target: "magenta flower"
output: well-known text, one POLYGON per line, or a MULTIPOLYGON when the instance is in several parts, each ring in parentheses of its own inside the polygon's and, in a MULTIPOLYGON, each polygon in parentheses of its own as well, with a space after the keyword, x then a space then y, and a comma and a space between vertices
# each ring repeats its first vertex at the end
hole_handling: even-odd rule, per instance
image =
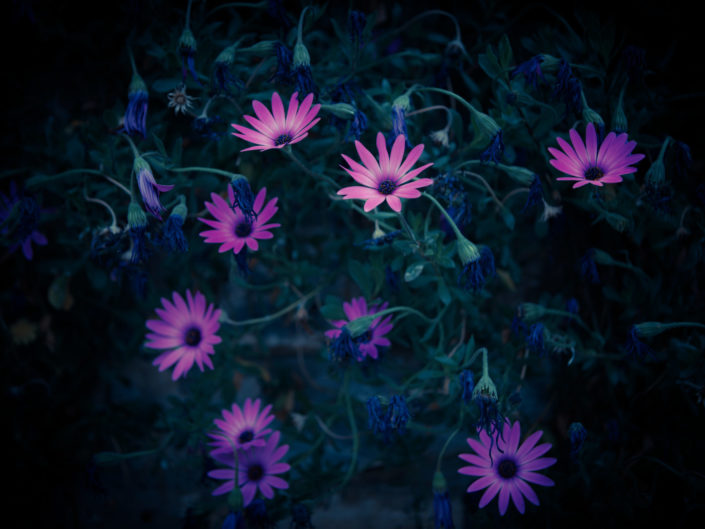
POLYGON ((214 354, 214 345, 220 343, 222 339, 215 334, 219 328, 220 309, 215 309, 213 304, 206 306, 206 299, 198 290, 193 297, 188 289, 186 295, 188 305, 176 291, 172 294, 173 304, 165 298, 160 299, 164 309, 156 308, 156 312, 160 319, 147 320, 146 325, 152 332, 148 333, 146 346, 155 349, 166 349, 166 351, 154 360, 153 365, 159 365, 159 371, 163 371, 176 364, 172 377, 174 381, 189 371, 195 362, 202 372, 204 364, 213 370, 213 364, 208 355, 214 354))
POLYGON ((234 254, 238 254, 246 244, 251 250, 258 250, 258 239, 273 239, 273 234, 267 230, 282 226, 277 223, 266 224, 278 210, 276 206, 278 198, 273 198, 263 207, 266 196, 266 188, 262 188, 256 195, 252 209, 255 215, 249 216, 244 214, 240 208, 235 207, 235 195, 232 187, 229 183, 228 188, 229 204, 221 197, 215 193, 211 193, 212 203, 205 202, 206 209, 218 220, 198 219, 215 229, 202 231, 199 235, 205 238, 205 243, 222 243, 219 249, 219 254, 232 249, 234 254))
MULTIPOLYGON (((355 340, 361 354, 356 359, 361 362, 367 355, 374 359, 378 359, 378 351, 377 346, 390 346, 391 344, 388 338, 385 337, 393 327, 391 323, 392 316, 390 315, 384 318, 378 318, 374 319, 367 332, 355 340)), ((330 322, 337 328, 326 331, 325 334, 328 338, 333 339, 337 338, 341 333, 341 329, 349 322, 363 316, 377 313, 387 308, 388 304, 386 301, 380 306, 368 306, 366 301, 362 296, 343 303, 343 309, 348 320, 339 320, 330 322)))
POLYGON ((563 151, 552 147, 547 148, 553 158, 548 162, 556 169, 570 176, 556 178, 557 180, 576 181, 572 188, 577 188, 590 184, 601 187, 606 183, 618 183, 622 181, 622 175, 636 172, 636 167, 630 166, 644 158, 644 154, 630 154, 636 145, 636 141, 627 141, 627 133, 618 135, 614 132, 610 132, 598 148, 597 136, 593 123, 588 123, 586 130, 586 140, 585 145, 575 129, 569 131, 573 146, 560 137, 555 138, 563 151))
MULTIPOLYGON (((290 464, 279 462, 289 449, 288 445, 277 446, 281 434, 276 430, 267 440, 266 445, 259 447, 252 447, 248 450, 242 450, 238 452, 239 465, 238 472, 238 485, 243 496, 244 507, 250 504, 259 489, 266 499, 271 499, 274 495, 273 489, 286 489, 290 486, 285 480, 275 475, 287 472, 290 468, 290 464)), ((216 456, 217 460, 228 465, 230 469, 219 469, 208 472, 209 477, 226 481, 215 489, 212 494, 217 495, 226 494, 234 489, 234 471, 235 465, 232 453, 226 456, 216 456)))
POLYGON ((269 413, 273 407, 269 404, 260 411, 261 402, 259 398, 253 402, 248 398, 245 402, 243 410, 236 404, 232 404, 232 411, 222 410, 224 420, 218 419, 213 420, 219 430, 207 434, 215 440, 212 444, 216 447, 210 454, 214 455, 233 452, 233 448, 243 450, 256 446, 265 446, 265 438, 271 431, 267 426, 275 417, 269 413))
POLYGON ((458 473, 480 477, 467 488, 468 493, 486 489, 479 502, 479 507, 483 508, 499 493, 498 507, 501 515, 506 513, 510 496, 519 512, 523 514, 525 510, 524 496, 535 505, 539 505, 538 496, 527 482, 545 486, 552 486, 556 483, 547 477, 536 472, 555 464, 556 459, 540 457, 553 446, 548 443, 535 446, 543 432, 539 431, 532 434, 519 447, 520 435, 520 425, 518 421, 510 426, 510 421, 506 419, 501 437, 497 431, 492 441, 484 429, 480 431, 480 441, 468 437, 467 442, 476 454, 459 454, 459 457, 471 465, 459 468, 458 473))
POLYGON ((362 186, 352 186, 343 188, 338 191, 338 195, 343 195, 344 199, 362 199, 366 200, 364 207, 365 212, 372 210, 386 200, 389 206, 396 212, 401 212, 401 203, 400 198, 417 198, 422 195, 418 189, 432 184, 433 180, 429 178, 411 180, 434 163, 429 163, 410 171, 423 152, 424 144, 414 146, 404 161, 405 139, 403 135, 397 136, 391 150, 391 154, 388 153, 383 133, 378 132, 376 141, 379 157, 379 162, 359 141, 355 141, 355 146, 363 165, 357 163, 344 154, 340 154, 351 168, 341 166, 362 186))
POLYGON ((245 120, 254 127, 254 130, 237 124, 231 124, 238 132, 232 134, 256 145, 241 150, 243 151, 256 150, 262 151, 282 147, 299 142, 307 136, 309 129, 315 125, 321 118, 315 118, 320 108, 320 104, 312 105, 314 94, 308 94, 300 105, 297 98, 298 92, 293 92, 286 114, 281 98, 275 91, 272 95, 272 113, 268 110, 266 106, 257 100, 253 100, 252 104, 257 118, 248 115, 244 116, 245 120))

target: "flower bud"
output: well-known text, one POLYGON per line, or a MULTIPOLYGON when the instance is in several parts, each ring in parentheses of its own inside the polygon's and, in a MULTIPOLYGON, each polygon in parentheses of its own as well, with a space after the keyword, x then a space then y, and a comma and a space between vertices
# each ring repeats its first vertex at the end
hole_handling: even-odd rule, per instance
POLYGON ((297 41, 294 48, 293 55, 293 59, 292 64, 295 69, 301 66, 310 66, 310 56, 308 51, 304 44, 301 41, 297 41))
POLYGON ((476 261, 480 259, 480 252, 477 246, 465 237, 461 236, 462 237, 458 237, 457 242, 458 254, 462 264, 465 265, 476 261))
POLYGON ((148 222, 147 216, 143 210, 137 202, 131 201, 128 208, 128 224, 129 228, 134 229, 142 229, 146 227, 148 222))
POLYGON ((635 324, 634 326, 637 336, 643 338, 650 338, 655 336, 665 331, 666 329, 662 323, 658 322, 641 322, 643 323, 635 324))
POLYGON ((321 104, 321 110, 327 111, 331 113, 335 116, 341 119, 350 119, 354 118, 356 112, 355 107, 347 103, 337 103, 333 104, 321 104))
POLYGON ((239 49, 239 52, 244 53, 252 53, 258 55, 269 55, 273 53, 276 45, 278 41, 274 40, 263 40, 251 46, 244 48, 239 49))
POLYGON ((518 314, 521 319, 528 323, 536 321, 544 317, 546 313, 545 307, 541 305, 532 303, 521 303, 518 308, 518 314))
POLYGON ((353 320, 346 324, 347 329, 350 334, 351 338, 356 338, 366 333, 374 320, 379 317, 377 313, 359 317, 353 320))
POLYGON ((183 31, 179 39, 178 45, 181 52, 192 53, 196 51, 197 47, 197 43, 195 38, 190 28, 186 27, 183 31))

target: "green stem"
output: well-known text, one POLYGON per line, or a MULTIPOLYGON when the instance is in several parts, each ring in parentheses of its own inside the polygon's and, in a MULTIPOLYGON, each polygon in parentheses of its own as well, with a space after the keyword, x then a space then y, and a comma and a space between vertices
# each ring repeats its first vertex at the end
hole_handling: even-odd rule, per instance
POLYGON ((128 45, 127 49, 130 62, 132 70, 134 75, 138 75, 138 74, 135 61, 132 50, 131 51, 131 46, 128 45))
POLYGON ((185 24, 185 28, 188 29, 190 24, 191 9, 192 5, 192 0, 188 0, 186 16, 185 24))
POLYGON ((408 235, 414 243, 419 247, 419 243, 411 227, 406 220, 402 212, 402 211, 398 212, 401 224, 408 235))
POLYGON ((504 207, 502 203, 498 198, 492 187, 488 183, 480 174, 470 171, 462 171, 460 175, 469 175, 480 180, 489 192, 492 198, 501 210, 504 207))
POLYGON ((130 194, 129 190, 121 183, 109 176, 99 171, 91 169, 73 169, 52 176, 47 178, 37 178, 37 180, 29 179, 26 184, 26 188, 31 188, 41 184, 41 185, 58 180, 66 176, 81 174, 91 174, 101 176, 126 193, 130 194))
POLYGON ((478 350, 482 352, 482 377, 488 377, 489 379, 488 357, 488 352, 487 348, 484 347, 478 350))
POLYGON ((451 228, 458 239, 465 238, 460 231, 452 218, 438 201, 431 195, 425 192, 422 192, 422 195, 429 199, 441 212, 444 216, 448 222, 451 228))
POLYGON ((450 435, 445 442, 437 458, 436 468, 436 472, 440 472, 442 459, 450 443, 455 436, 461 429, 464 415, 465 408, 461 407, 460 413, 458 421, 458 425, 454 431, 450 435))
POLYGON ((117 219, 115 214, 112 208, 104 201, 100 199, 96 198, 92 198, 88 196, 84 189, 84 198, 86 201, 96 203, 101 205, 106 208, 112 217, 112 221, 111 228, 117 228, 117 219))
POLYGON ((470 112, 473 117, 477 115, 478 113, 477 109, 466 100, 453 92, 444 89, 433 87, 417 87, 415 91, 428 91, 440 93, 448 96, 454 98, 464 105, 470 112))
POLYGON ((705 329, 705 324, 700 323, 696 322, 675 322, 673 323, 662 324, 664 331, 672 329, 681 328, 693 327, 698 328, 705 329))
POLYGON ((315 178, 321 178, 330 183, 337 188, 338 184, 334 180, 326 175, 321 173, 317 173, 311 170, 300 160, 298 158, 289 147, 288 145, 287 148, 281 149, 284 154, 290 158, 294 163, 304 171, 311 176, 315 178))
POLYGON ((436 320, 436 318, 431 318, 427 316, 419 311, 411 307, 405 306, 398 306, 394 307, 391 307, 375 313, 374 314, 375 319, 395 312, 404 312, 413 314, 417 316, 430 323, 434 323, 436 320))
POLYGON ((191 166, 193 167, 171 168, 167 169, 173 172, 188 172, 197 171, 215 174, 228 177, 232 179, 239 178, 247 178, 243 175, 238 173, 233 173, 226 171, 214 168, 205 167, 197 166, 191 166))
POLYGON ((233 326, 240 326, 253 325, 261 323, 266 323, 272 321, 297 308, 303 303, 316 294, 323 288, 318 286, 318 288, 277 312, 266 316, 247 320, 235 321, 230 319, 226 316, 221 318, 221 322, 233 326))
POLYGON ((346 485, 354 473, 357 462, 359 447, 359 436, 349 391, 349 384, 352 370, 347 370, 345 375, 344 384, 342 390, 344 396, 347 414, 350 424, 351 431, 353 439, 353 444, 350 464, 341 484, 341 488, 346 485))
POLYGON ((122 134, 122 136, 126 139, 130 146, 134 156, 136 158, 140 156, 140 153, 130 136, 126 134, 122 134))
POLYGON ((305 15, 308 10, 311 6, 309 5, 304 8, 300 16, 298 24, 297 35, 297 43, 302 43, 303 35, 303 23, 305 15))

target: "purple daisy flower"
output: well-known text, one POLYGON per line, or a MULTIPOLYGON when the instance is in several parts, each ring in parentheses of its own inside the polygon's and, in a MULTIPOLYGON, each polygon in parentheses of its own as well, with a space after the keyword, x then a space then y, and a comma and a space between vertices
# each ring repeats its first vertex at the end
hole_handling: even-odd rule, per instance
POLYGON ((211 452, 212 456, 223 453, 230 453, 234 449, 245 450, 251 447, 266 445, 265 438, 272 430, 266 427, 275 418, 270 412, 273 405, 267 405, 260 412, 261 400, 257 399, 253 402, 248 398, 245 402, 243 410, 236 404, 232 404, 232 412, 228 410, 222 410, 223 419, 215 419, 214 422, 219 430, 207 434, 216 441, 212 443, 216 448, 211 452))
POLYGON ((536 472, 555 464, 556 458, 541 457, 553 446, 548 443, 535 446, 543 432, 539 431, 532 434, 519 446, 520 436, 520 425, 518 421, 511 425, 508 419, 504 424, 502 435, 496 432, 493 441, 484 430, 479 431, 480 441, 468 437, 467 442, 477 454, 459 453, 459 457, 471 465, 459 468, 458 473, 480 477, 467 488, 468 493, 486 489, 479 502, 479 507, 483 508, 499 493, 498 504, 500 515, 505 515, 510 497, 519 512, 523 514, 525 510, 524 496, 535 505, 539 505, 538 496, 527 482, 543 486, 552 486, 556 484, 549 478, 536 472), (494 446, 496 451, 491 453, 494 446))
POLYGON ((584 144, 576 129, 571 129, 569 133, 573 146, 560 137, 555 138, 563 151, 552 147, 547 148, 553 158, 548 162, 556 169, 570 176, 556 178, 557 180, 576 181, 572 188, 577 188, 590 184, 601 187, 606 183, 618 183, 622 181, 622 175, 636 172, 636 167, 630 166, 644 158, 644 154, 630 154, 636 145, 636 141, 627 141, 627 133, 617 135, 615 132, 610 132, 598 148, 597 135, 593 123, 588 123, 586 130, 586 140, 584 144))
POLYGON ((278 93, 274 92, 272 96, 272 113, 264 104, 254 99, 252 103, 257 118, 247 115, 243 116, 245 120, 254 127, 254 130, 237 124, 231 124, 238 131, 231 134, 256 145, 241 150, 243 151, 256 150, 262 151, 276 148, 280 149, 287 145, 297 143, 303 140, 308 134, 309 129, 315 125, 320 119, 315 117, 319 112, 320 104, 312 105, 314 94, 310 93, 304 99, 300 106, 297 98, 298 92, 294 92, 291 97, 287 112, 285 112, 282 100, 278 93))
POLYGON ((163 371, 176 364, 172 377, 172 381, 186 375, 195 362, 202 372, 204 364, 213 370, 213 364, 208 355, 214 354, 214 345, 220 343, 222 339, 215 334, 219 328, 220 309, 215 309, 213 304, 206 306, 206 298, 198 290, 193 297, 189 289, 186 292, 187 304, 178 292, 172 294, 173 304, 165 298, 160 299, 164 308, 156 308, 155 310, 160 319, 147 320, 146 325, 151 332, 146 335, 147 341, 146 346, 155 349, 165 349, 168 350, 154 360, 153 365, 159 366, 159 371, 163 371))
MULTIPOLYGON (((378 359, 378 351, 377 346, 391 346, 390 340, 384 336, 394 327, 391 322, 392 316, 390 315, 384 318, 376 318, 370 326, 368 331, 360 337, 355 340, 360 353, 356 360, 362 361, 367 355, 374 359, 378 359)), ((326 331, 324 335, 333 340, 340 336, 342 328, 348 323, 360 317, 379 312, 387 308, 388 304, 386 301, 380 306, 368 306, 366 301, 362 296, 343 303, 343 310, 348 320, 339 320, 330 322, 337 328, 326 331)))
POLYGON ((200 236, 204 237, 206 243, 222 243, 219 249, 219 254, 231 250, 237 255, 245 245, 252 251, 258 250, 258 239, 271 239, 274 235, 268 229, 280 227, 278 223, 266 224, 279 209, 276 205, 278 198, 273 198, 264 206, 266 195, 266 188, 262 188, 256 195, 252 208, 253 216, 247 215, 236 205, 236 197, 232 185, 228 185, 228 202, 215 193, 211 193, 212 202, 205 202, 206 208, 217 220, 198 219, 214 229, 200 232, 200 236))
POLYGON ((362 164, 356 162, 344 154, 340 154, 350 167, 341 167, 346 170, 355 181, 362 185, 342 188, 337 193, 345 199, 365 199, 364 211, 369 211, 386 201, 394 211, 400 212, 402 207, 400 198, 417 198, 421 196, 420 188, 433 184, 433 180, 429 178, 413 179, 419 174, 434 163, 429 163, 412 170, 410 169, 418 160, 424 149, 424 144, 415 146, 404 160, 405 138, 402 134, 397 136, 389 154, 382 132, 378 132, 376 142, 379 155, 379 161, 359 141, 355 141, 355 145, 362 164))
MULTIPOLYGON (((280 439, 280 433, 276 430, 267 440, 266 445, 259 447, 252 447, 248 450, 239 451, 238 485, 243 496, 244 507, 251 503, 259 489, 265 498, 270 499, 274 496, 274 489, 288 489, 288 482, 275 475, 287 472, 290 468, 290 464, 279 462, 289 449, 288 445, 277 446, 280 439)), ((228 493, 234 489, 234 472, 235 464, 232 452, 226 456, 217 456, 217 460, 228 465, 231 469, 219 469, 208 472, 209 477, 226 481, 215 489, 212 494, 216 496, 228 493)))

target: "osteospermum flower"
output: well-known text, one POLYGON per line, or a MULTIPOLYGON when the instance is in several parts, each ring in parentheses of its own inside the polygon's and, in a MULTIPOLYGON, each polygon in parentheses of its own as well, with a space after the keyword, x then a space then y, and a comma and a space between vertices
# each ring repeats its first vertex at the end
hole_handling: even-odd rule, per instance
POLYGON ((468 493, 486 489, 479 502, 479 507, 483 508, 499 493, 498 507, 501 515, 506 513, 510 496, 519 513, 525 512, 525 498, 535 505, 539 504, 538 497, 529 483, 545 486, 553 486, 554 482, 549 478, 536 472, 555 464, 556 458, 541 457, 553 446, 548 443, 536 445, 543 432, 539 431, 532 434, 520 445, 520 423, 515 421, 512 426, 508 420, 504 423, 502 435, 496 431, 493 441, 484 430, 480 431, 480 441, 468 437, 467 442, 477 454, 459 454, 459 457, 471 465, 459 468, 458 473, 480 477, 467 488, 468 493))
POLYGON ((266 427, 275 418, 270 412, 273 406, 269 405, 260 410, 261 402, 259 398, 253 402, 248 397, 242 409, 236 404, 232 404, 232 411, 222 410, 223 419, 215 419, 214 422, 219 430, 207 434, 215 440, 212 444, 216 447, 210 455, 232 452, 233 448, 243 450, 256 446, 265 446, 265 438, 272 430, 266 427))
MULTIPOLYGON (((360 353, 356 359, 361 362, 367 355, 374 359, 378 359, 378 346, 391 346, 390 340, 384 336, 394 327, 391 323, 392 316, 390 315, 384 318, 378 318, 374 319, 367 332, 358 338, 353 339, 360 353)), ((376 313, 387 308, 388 304, 387 301, 380 306, 373 305, 368 307, 366 300, 362 296, 343 303, 343 310, 348 320, 339 320, 331 322, 336 328, 326 331, 325 335, 329 338, 334 340, 340 336, 343 327, 348 323, 360 317, 376 313)))
POLYGON ((306 137, 310 128, 314 126, 321 118, 316 118, 320 108, 320 104, 312 105, 314 94, 310 93, 304 99, 300 106, 297 98, 298 92, 293 92, 286 114, 281 98, 275 91, 272 96, 272 112, 263 104, 255 99, 252 103, 257 118, 247 115, 243 117, 255 130, 236 124, 231 125, 238 131, 232 134, 256 145, 241 150, 243 151, 256 150, 262 151, 277 148, 282 148, 287 145, 298 143, 306 137))
POLYGON ((222 243, 219 249, 220 254, 231 249, 237 255, 245 245, 252 250, 258 250, 258 239, 270 239, 274 236, 267 230, 281 226, 277 223, 266 224, 279 209, 276 205, 278 198, 273 198, 264 206, 266 195, 266 188, 262 188, 257 194, 252 208, 254 215, 249 217, 241 209, 236 207, 236 198, 233 187, 228 185, 228 197, 229 203, 215 193, 211 194, 212 202, 205 202, 206 208, 217 220, 204 219, 199 217, 199 220, 215 229, 203 231, 199 235, 205 238, 205 243, 222 243))
POLYGON ((548 160, 550 164, 558 170, 571 176, 557 178, 557 180, 576 181, 572 188, 577 188, 590 184, 601 187, 606 183, 617 183, 622 181, 622 175, 636 172, 636 167, 630 166, 644 158, 644 154, 630 154, 636 145, 636 141, 627 141, 627 133, 617 135, 615 132, 610 132, 599 147, 596 132, 593 123, 588 123, 586 130, 586 139, 585 144, 575 129, 571 129, 569 133, 573 146, 560 137, 555 138, 563 151, 552 147, 547 149, 555 159, 548 160))
POLYGON ((151 332, 146 335, 148 348, 167 350, 154 360, 153 365, 159 366, 159 370, 163 371, 176 364, 172 377, 174 381, 189 371, 195 362, 202 372, 204 364, 213 370, 213 365, 209 355, 214 354, 214 345, 220 343, 221 339, 216 333, 219 328, 220 309, 215 309, 213 304, 207 305, 204 295, 197 291, 194 297, 188 289, 186 290, 186 302, 177 291, 172 294, 173 303, 165 298, 160 299, 164 308, 155 308, 159 319, 147 320, 146 325, 151 332))
POLYGON ((355 141, 355 145, 361 160, 362 164, 356 162, 344 154, 342 156, 350 167, 343 167, 361 186, 353 186, 340 189, 337 193, 347 199, 365 199, 364 211, 369 211, 376 207, 386 200, 390 207, 397 212, 401 212, 401 203, 400 198, 418 198, 421 194, 418 189, 432 184, 433 180, 429 178, 413 179, 424 170, 434 164, 429 163, 410 171, 425 149, 423 144, 415 146, 404 160, 405 142, 405 137, 401 135, 397 136, 391 149, 392 154, 388 153, 383 133, 378 132, 376 140, 379 157, 378 161, 359 141, 355 141))
MULTIPOLYGON (((276 430, 268 439, 264 446, 238 451, 239 464, 238 471, 238 485, 243 496, 244 507, 250 504, 259 489, 265 498, 270 499, 274 496, 274 489, 286 489, 290 486, 285 480, 275 475, 287 472, 290 468, 290 464, 279 462, 289 449, 288 445, 277 446, 281 434, 276 430)), ((232 453, 226 456, 214 456, 219 461, 232 468, 215 470, 208 472, 209 477, 226 481, 213 491, 212 495, 221 495, 232 491, 234 487, 234 459, 232 453)))

